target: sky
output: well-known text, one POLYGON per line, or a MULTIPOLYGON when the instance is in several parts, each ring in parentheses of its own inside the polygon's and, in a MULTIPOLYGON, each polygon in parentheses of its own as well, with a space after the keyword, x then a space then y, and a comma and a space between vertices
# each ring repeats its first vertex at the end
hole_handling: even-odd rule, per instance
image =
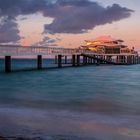
POLYGON ((84 40, 88 40, 93 39, 99 36, 105 35, 109 35, 117 39, 123 39, 128 46, 133 47, 133 46, 138 50, 140 50, 140 42, 139 38, 140 34, 140 11, 139 7, 140 3, 140 0, 0 0, 0 44, 15 44, 39 46, 54 47, 62 47, 73 48, 78 47, 84 43, 84 40))

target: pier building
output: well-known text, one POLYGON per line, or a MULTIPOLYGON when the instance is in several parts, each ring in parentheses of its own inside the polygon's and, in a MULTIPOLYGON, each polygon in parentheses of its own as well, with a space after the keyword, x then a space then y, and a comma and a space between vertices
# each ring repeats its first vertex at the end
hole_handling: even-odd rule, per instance
POLYGON ((119 39, 114 39, 110 36, 101 36, 93 40, 85 40, 85 45, 83 45, 79 48, 83 48, 82 49, 91 51, 95 53, 102 54, 125 54, 123 53, 130 54, 137 54, 137 53, 134 49, 134 47, 131 48, 131 49, 126 45, 125 45, 123 40, 119 39))
POLYGON ((73 66, 83 66, 91 64, 99 65, 102 64, 121 65, 125 65, 140 64, 140 57, 137 51, 135 51, 134 47, 130 48, 126 45, 125 45, 123 40, 119 39, 113 39, 112 37, 108 36, 102 36, 92 40, 87 40, 85 41, 85 45, 82 45, 78 48, 53 48, 45 46, 30 46, 10 45, 0 45, 0 58, 4 59, 5 61, 5 72, 9 72, 8 73, 12 71, 12 58, 13 60, 15 56, 21 57, 22 56, 36 56, 37 64, 37 65, 36 69, 41 70, 39 69, 44 69, 43 62, 44 58, 46 62, 46 57, 51 55, 54 59, 54 61, 58 68, 73 66))

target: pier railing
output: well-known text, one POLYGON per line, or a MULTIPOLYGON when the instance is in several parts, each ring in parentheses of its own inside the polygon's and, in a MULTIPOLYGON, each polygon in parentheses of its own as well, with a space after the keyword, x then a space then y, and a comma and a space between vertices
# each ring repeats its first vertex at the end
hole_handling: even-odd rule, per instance
POLYGON ((36 57, 37 63, 37 69, 42 69, 43 67, 43 62, 42 64, 43 57, 48 55, 55 56, 54 61, 55 59, 55 64, 57 64, 60 69, 63 65, 64 60, 66 65, 68 61, 66 60, 71 59, 71 66, 78 66, 90 64, 108 64, 121 65, 140 64, 140 58, 137 53, 129 53, 111 54, 102 54, 96 53, 92 51, 82 49, 74 48, 59 48, 41 47, 33 47, 35 46, 29 47, 24 46, 4 45, 0 45, 0 58, 4 58, 5 60, 5 72, 11 72, 12 66, 12 61, 13 56, 21 56, 19 57, 26 56, 38 56, 36 57))
POLYGON ((83 49, 75 48, 60 48, 52 47, 32 46, 28 46, 12 45, 0 45, 0 56, 8 56, 6 55, 14 56, 18 56, 35 55, 60 55, 58 54, 65 55, 79 54, 83 53, 88 54, 98 55, 102 56, 100 55, 113 56, 119 55, 132 56, 137 56, 137 55, 135 52, 134 54, 130 53, 113 54, 103 54, 95 53, 95 52, 83 49))
POLYGON ((0 56, 12 55, 15 56, 20 56, 25 55, 23 56, 30 55, 40 55, 38 54, 43 55, 59 55, 57 54, 69 55, 79 53, 83 53, 83 50, 82 49, 70 48, 59 48, 47 47, 43 47, 39 46, 41 47, 31 46, 22 46, 6 45, 0 45, 0 56))

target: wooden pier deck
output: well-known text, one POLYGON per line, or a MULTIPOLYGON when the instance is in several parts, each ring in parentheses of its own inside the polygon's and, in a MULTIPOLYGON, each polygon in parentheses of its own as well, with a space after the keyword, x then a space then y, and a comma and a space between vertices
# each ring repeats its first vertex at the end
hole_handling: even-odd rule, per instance
POLYGON ((20 57, 21 56, 36 56, 37 64, 37 65, 36 69, 39 70, 43 69, 43 64, 42 62, 44 58, 42 57, 46 56, 45 57, 49 56, 53 57, 54 61, 58 68, 61 68, 67 65, 75 67, 79 66, 95 64, 98 65, 102 64, 119 65, 125 65, 140 64, 140 56, 137 54, 128 53, 122 54, 123 53, 117 54, 101 54, 93 53, 92 51, 88 51, 83 49, 71 48, 58 48, 40 47, 36 47, 22 46, 0 45, 0 58, 3 58, 5 61, 5 72, 8 73, 12 71, 12 58, 16 56, 20 57))

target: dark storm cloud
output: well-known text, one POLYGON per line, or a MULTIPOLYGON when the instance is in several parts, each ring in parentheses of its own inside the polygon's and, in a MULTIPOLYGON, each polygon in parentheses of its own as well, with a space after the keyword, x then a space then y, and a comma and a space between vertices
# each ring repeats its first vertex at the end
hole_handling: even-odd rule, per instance
POLYGON ((49 25, 45 25, 45 28, 46 32, 55 33, 81 33, 86 32, 91 29, 92 29, 98 25, 102 25, 123 19, 129 17, 133 11, 127 8, 121 6, 117 4, 113 4, 112 6, 104 7, 100 5, 96 2, 92 2, 87 0, 58 0, 57 2, 49 6, 44 14, 45 16, 49 16, 54 18, 54 21, 49 25))
POLYGON ((19 32, 18 27, 17 29, 17 24, 14 20, 10 20, 7 18, 3 18, 5 19, 1 19, 0 28, 0 43, 16 42, 20 39, 19 32))
POLYGON ((100 5, 96 2, 92 2, 88 0, 0 0, 0 18, 7 18, 7 24, 6 21, 4 25, 0 24, 0 30, 1 28, 0 35, 1 39, 0 40, 6 42, 11 41, 15 41, 19 39, 19 34, 16 18, 17 16, 22 15, 34 14, 38 12, 40 12, 46 17, 51 17, 54 19, 52 23, 48 25, 46 23, 45 28, 45 33, 81 33, 86 32, 91 29, 92 29, 98 25, 103 25, 107 23, 111 23, 115 21, 118 21, 125 18, 129 17, 133 11, 127 8, 121 6, 117 4, 108 7, 104 7, 100 5), (2 32, 5 27, 4 33, 2 32), (7 36, 9 39, 6 38, 6 34, 7 36), (6 25, 9 24, 8 26, 6 25))
POLYGON ((46 4, 45 0, 0 0, 0 16, 8 16, 12 18, 14 18, 19 15, 33 14, 40 11, 40 12, 44 9, 46 4))
POLYGON ((5 43, 12 42, 10 41, 16 42, 20 39, 18 27, 16 21, 16 17, 20 15, 24 15, 33 14, 37 12, 42 12, 45 7, 46 2, 43 0, 0 0, 0 18, 4 18, 7 20, 3 23, 5 24, 2 24, 3 21, 1 19, 0 24, 0 43, 5 43))

